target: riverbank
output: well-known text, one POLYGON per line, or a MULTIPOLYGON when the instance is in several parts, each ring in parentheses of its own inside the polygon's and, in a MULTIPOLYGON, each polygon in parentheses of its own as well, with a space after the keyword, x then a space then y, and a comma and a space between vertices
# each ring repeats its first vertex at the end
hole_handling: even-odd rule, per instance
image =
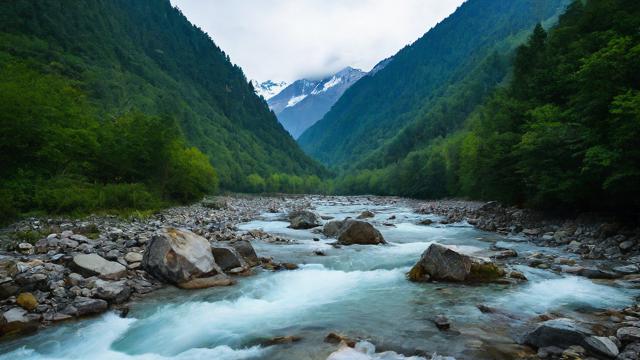
MULTIPOLYGON (((518 211, 496 205, 465 202, 424 202, 406 199, 374 197, 322 197, 318 196, 256 197, 235 196, 214 199, 186 207, 172 208, 145 219, 126 220, 110 217, 92 217, 80 220, 64 219, 30 219, 14 225, 11 230, 48 233, 32 244, 4 242, 17 250, 2 252, 2 291, 9 294, 0 303, 3 314, 9 314, 14 326, 23 324, 25 333, 31 332, 42 326, 64 323, 79 317, 94 315, 112 309, 126 314, 129 304, 154 296, 158 289, 171 290, 143 270, 140 264, 141 255, 154 234, 165 226, 186 228, 211 241, 231 244, 241 241, 252 242, 259 257, 264 253, 292 262, 285 267, 262 258, 262 265, 254 270, 260 279, 269 270, 294 268, 299 264, 338 260, 352 262, 359 258, 359 253, 333 247, 330 239, 314 230, 284 230, 286 214, 295 209, 312 209, 322 205, 317 212, 323 214, 343 208, 373 209, 371 222, 396 244, 402 244, 406 236, 415 236, 416 240, 428 237, 432 231, 457 231, 457 224, 466 219, 482 229, 496 231, 504 235, 492 240, 491 247, 483 252, 512 254, 501 261, 510 266, 537 271, 582 276, 612 284, 619 282, 630 287, 637 286, 638 273, 635 260, 638 246, 623 250, 618 244, 635 239, 628 231, 610 236, 625 235, 625 240, 617 243, 621 254, 593 259, 591 248, 585 253, 567 251, 574 240, 589 245, 602 224, 581 224, 561 242, 557 240, 570 222, 521 220, 509 224, 507 220, 519 217, 503 214, 518 211), (73 264, 73 257, 79 254, 94 255, 127 268, 117 279, 79 274, 73 264), (521 254, 508 252, 510 244, 530 244, 558 249, 550 252, 525 251, 521 254), (30 293, 34 299, 19 298, 20 293, 30 293), (266 216, 267 221, 254 224, 255 220, 266 216), (384 212, 408 211, 406 215, 384 212), (398 231, 405 235, 393 235, 398 231)), ((402 245, 382 246, 374 251, 380 258, 377 264, 367 265, 376 269, 397 256, 401 263, 393 266, 394 272, 377 276, 404 282, 396 277, 406 272, 404 261, 415 263, 424 247, 420 242, 402 245)), ((622 311, 589 313, 589 321, 598 328, 598 335, 615 335, 619 328, 637 328, 638 309, 632 307, 622 311)), ((490 317, 502 317, 509 311, 490 304, 479 309, 490 317)), ((628 348, 632 355, 637 353, 628 334, 622 334, 618 347, 622 350, 628 348)), ((382 349, 389 348, 411 355, 413 345, 400 347, 379 341, 382 349)), ((245 283, 256 281, 231 273, 241 289, 245 283)), ((538 320, 550 319, 569 314, 547 314, 538 320)), ((332 276, 355 276, 357 272, 332 276)))

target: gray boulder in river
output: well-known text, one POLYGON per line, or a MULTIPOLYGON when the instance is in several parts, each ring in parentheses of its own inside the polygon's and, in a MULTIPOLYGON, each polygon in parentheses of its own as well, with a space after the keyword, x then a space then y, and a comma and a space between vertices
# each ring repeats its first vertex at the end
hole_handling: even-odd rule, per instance
POLYGON ((295 229, 308 229, 320 226, 322 221, 320 216, 312 211, 304 210, 296 210, 291 212, 288 216, 290 223, 290 228, 295 229))
POLYGON ((235 248, 229 245, 217 242, 211 244, 211 250, 215 260, 216 264, 218 264, 223 271, 227 271, 236 268, 247 268, 249 267, 242 257, 235 248))
POLYGON ((345 221, 346 220, 333 220, 326 223, 325 224, 322 231, 325 236, 330 237, 337 237, 339 234, 345 221))
POLYGON ((211 249, 211 245, 206 239, 187 230, 171 228, 166 228, 153 237, 145 250, 142 263, 147 272, 160 280, 179 285, 197 279, 223 273, 215 261, 211 249))
POLYGON ((345 245, 352 245, 356 244, 365 245, 387 244, 380 232, 368 222, 360 221, 351 219, 347 219, 343 223, 340 229, 338 237, 338 243, 345 245))
POLYGON ((420 259, 407 275, 410 281, 427 281, 431 280, 457 282, 489 282, 504 277, 505 273, 503 269, 491 262, 461 254, 440 244, 434 243, 423 253, 420 259))

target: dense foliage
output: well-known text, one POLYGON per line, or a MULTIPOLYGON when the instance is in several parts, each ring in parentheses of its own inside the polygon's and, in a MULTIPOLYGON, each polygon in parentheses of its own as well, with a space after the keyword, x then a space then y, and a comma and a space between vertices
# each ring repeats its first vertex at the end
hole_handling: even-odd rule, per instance
POLYGON ((149 208, 167 200, 187 201, 213 189, 218 181, 224 190, 249 190, 253 186, 248 177, 254 173, 266 179, 273 175, 305 178, 324 174, 322 167, 306 156, 279 123, 264 101, 256 95, 239 67, 235 66, 204 32, 194 26, 167 0, 97 0, 75 1, 45 0, 14 0, 0 3, 0 77, 2 92, 0 99, 1 164, 0 175, 3 214, 37 209, 56 212, 116 207, 149 208), (218 172, 215 177, 209 161, 218 172))
POLYGON ((411 152, 399 162, 372 170, 364 170, 341 179, 339 187, 344 192, 371 192, 422 197, 465 196, 476 198, 495 199, 517 204, 560 209, 602 209, 623 211, 640 209, 640 43, 640 3, 633 0, 591 0, 574 2, 549 34, 538 25, 526 44, 519 48, 514 59, 513 76, 507 85, 499 89, 467 118, 463 130, 423 143, 421 149, 411 152))
POLYGON ((325 117, 304 133, 298 141, 307 152, 324 163, 346 169, 364 158, 378 162, 383 154, 371 155, 373 151, 383 146, 406 125, 421 121, 420 129, 406 131, 397 142, 398 146, 385 150, 391 158, 406 156, 406 148, 411 149, 417 130, 427 134, 445 135, 460 126, 468 114, 502 79, 507 72, 507 67, 501 58, 513 45, 524 30, 530 31, 536 23, 553 17, 566 7, 568 0, 468 0, 457 11, 432 29, 416 42, 397 53, 386 67, 373 76, 367 76, 356 83, 346 92, 325 117), (484 72, 473 71, 480 67, 485 68, 484 72), (444 95, 449 102, 440 101, 444 95), (478 74, 474 79, 469 74, 478 74))
POLYGON ((18 0, 2 3, 0 14, 0 51, 3 57, 16 57, 39 66, 43 71, 55 73, 74 79, 98 110, 98 116, 103 119, 116 117, 133 109, 152 115, 169 114, 176 118, 188 141, 208 156, 219 171, 222 187, 235 189, 249 174, 256 172, 264 176, 279 172, 302 175, 318 173, 322 169, 302 153, 293 140, 282 128, 263 100, 256 95, 239 67, 231 64, 227 55, 215 45, 208 35, 193 25, 166 0, 94 0, 65 2, 58 0, 18 0))
POLYGON ((99 122, 85 95, 66 78, 51 74, 42 74, 19 62, 13 62, 2 67, 0 71, 0 112, 3 116, 0 125, 0 216, 7 218, 21 213, 39 210, 52 213, 89 211, 99 209, 154 209, 169 201, 191 201, 216 190, 218 179, 206 156, 196 149, 187 147, 178 126, 173 118, 149 116, 136 112, 126 113, 116 118, 99 122))

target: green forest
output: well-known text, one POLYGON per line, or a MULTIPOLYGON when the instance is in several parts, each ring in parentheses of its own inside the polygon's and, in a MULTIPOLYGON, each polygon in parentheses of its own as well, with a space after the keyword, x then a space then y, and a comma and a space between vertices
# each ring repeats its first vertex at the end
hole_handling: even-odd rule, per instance
POLYGON ((228 191, 259 191, 264 188, 288 192, 311 191, 328 174, 323 167, 305 155, 277 121, 264 100, 257 96, 240 68, 202 31, 193 25, 167 0, 130 1, 124 0, 94 0, 71 2, 55 0, 16 0, 0 4, 0 161, 0 219, 36 211, 51 213, 85 212, 103 209, 153 209, 175 203, 192 201, 218 189, 228 191))
MULTIPOLYGON (((340 177, 337 187, 341 193, 366 193, 389 194, 423 198, 459 197, 500 200, 506 203, 557 210, 609 210, 621 212, 640 209, 640 56, 640 4, 632 0, 574 1, 552 29, 546 32, 541 25, 536 26, 525 44, 519 47, 512 58, 513 67, 508 81, 498 88, 465 119, 462 129, 427 141, 398 160, 386 153, 378 154, 377 161, 358 165, 360 169, 340 177)), ((391 143, 401 153, 415 146, 410 140, 391 143)), ((411 133, 420 136, 414 124, 411 133)), ((456 103, 454 98, 445 101, 456 103)))
POLYGON ((167 1, 90 0, 78 2, 16 0, 2 3, 0 14, 0 220, 36 213, 81 214, 106 210, 153 210, 179 203, 189 203, 216 192, 372 194, 428 198, 454 197, 493 200, 516 205, 563 211, 584 210, 637 211, 640 207, 640 3, 630 0, 469 1, 412 45, 402 49, 385 69, 354 84, 323 119, 302 135, 299 143, 317 161, 306 155, 280 124, 238 66, 203 32, 167 1), (331 173, 320 162, 332 167, 331 173))
POLYGON ((373 76, 366 76, 348 89, 325 117, 302 134, 298 141, 306 152, 320 161, 341 171, 347 170, 366 159, 380 160, 380 154, 374 153, 410 124, 419 122, 422 129, 407 129, 398 142, 400 146, 391 146, 388 152, 401 159, 400 150, 409 147, 412 143, 420 145, 430 137, 445 135, 458 128, 469 113, 501 82, 508 72, 508 56, 516 46, 525 41, 528 34, 538 22, 553 22, 568 4, 568 0, 475 0, 462 3, 460 8, 412 44, 399 51, 388 65, 373 76))

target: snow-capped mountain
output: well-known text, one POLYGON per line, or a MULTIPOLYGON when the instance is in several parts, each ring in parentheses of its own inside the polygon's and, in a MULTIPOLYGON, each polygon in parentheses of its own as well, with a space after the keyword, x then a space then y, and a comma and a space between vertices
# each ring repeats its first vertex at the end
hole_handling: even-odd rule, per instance
POLYGON ((255 90, 256 94, 265 98, 265 100, 268 100, 282 91, 288 85, 285 81, 279 82, 275 82, 270 80, 260 83, 253 79, 252 84, 255 90))
POLYGON ((348 67, 333 75, 320 80, 313 80, 303 79, 296 81, 268 100, 269 107, 273 110, 284 127, 295 138, 299 137, 305 130, 323 117, 347 89, 357 81, 367 74, 361 70, 348 67))

